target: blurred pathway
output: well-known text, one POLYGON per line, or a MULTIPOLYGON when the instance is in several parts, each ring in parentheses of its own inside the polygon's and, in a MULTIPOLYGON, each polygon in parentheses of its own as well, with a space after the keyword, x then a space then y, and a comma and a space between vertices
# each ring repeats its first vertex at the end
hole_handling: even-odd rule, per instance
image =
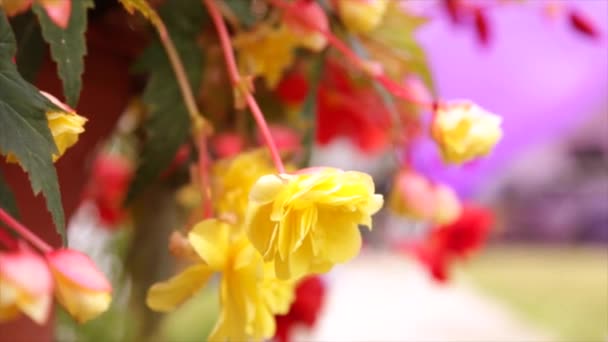
POLYGON ((296 341, 451 341, 506 341, 537 342, 554 341, 552 337, 527 325, 515 317, 502 306, 478 292, 473 286, 460 279, 446 286, 438 286, 430 280, 422 268, 402 257, 368 251, 363 253, 356 260, 336 269, 328 277, 329 286, 328 299, 321 317, 314 331, 302 335, 296 341))

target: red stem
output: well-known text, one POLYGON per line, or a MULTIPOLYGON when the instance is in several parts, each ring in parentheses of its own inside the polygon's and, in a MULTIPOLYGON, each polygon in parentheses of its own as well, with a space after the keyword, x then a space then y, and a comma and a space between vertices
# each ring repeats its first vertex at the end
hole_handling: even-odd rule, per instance
POLYGON ((248 87, 243 81, 239 73, 232 48, 229 34, 222 16, 219 10, 213 0, 203 0, 213 21, 219 37, 225 60, 230 78, 233 84, 244 96, 247 104, 259 128, 272 157, 275 166, 279 173, 284 173, 285 171, 278 149, 270 132, 268 125, 260 108, 248 87))
POLYGON ((213 214, 212 203, 212 196, 210 187, 209 176, 209 165, 208 152, 206 140, 207 140, 205 133, 200 133, 198 140, 198 158, 199 180, 200 182, 201 192, 203 195, 202 201, 203 201, 203 219, 211 218, 213 214))
POLYGON ((52 247, 37 236, 20 223, 4 210, 5 209, 0 208, 0 220, 1 220, 12 229, 16 231, 19 235, 25 239, 31 244, 40 250, 41 252, 46 253, 50 252, 54 249, 52 247))

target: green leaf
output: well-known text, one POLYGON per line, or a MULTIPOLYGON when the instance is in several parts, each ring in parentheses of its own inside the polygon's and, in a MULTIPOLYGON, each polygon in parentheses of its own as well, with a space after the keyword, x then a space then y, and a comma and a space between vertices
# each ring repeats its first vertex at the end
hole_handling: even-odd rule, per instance
POLYGON ((20 76, 12 59, 16 51, 16 42, 4 12, 0 9, 0 153, 4 155, 11 153, 16 156, 24 170, 28 173, 32 188, 35 194, 42 192, 46 199, 47 206, 52 215, 57 230, 65 242, 65 222, 57 176, 52 160, 52 154, 57 152, 54 140, 48 127, 45 111, 57 108, 43 96, 39 92, 35 87, 28 83, 20 76))
POLYGON ((382 63, 389 74, 394 77, 400 78, 409 73, 413 73, 417 74, 431 91, 434 89, 432 75, 426 57, 425 51, 416 39, 415 34, 420 27, 429 21, 425 18, 414 15, 398 8, 398 2, 391 2, 387 11, 380 25, 373 31, 367 35, 360 37, 363 44, 370 55, 371 58, 382 63))
POLYGON ((252 1, 240 0, 224 0, 225 5, 230 9, 240 24, 244 25, 246 27, 250 27, 254 25, 260 18, 252 11, 252 1))
POLYGON ((50 18, 43 7, 39 4, 34 4, 33 9, 39 20, 42 30, 42 34, 46 42, 50 45, 52 58, 57 63, 59 76, 63 83, 63 89, 65 98, 68 105, 75 107, 78 102, 82 85, 82 81, 81 77, 84 70, 84 56, 86 53, 86 48, 85 33, 87 25, 87 10, 93 7, 93 0, 79 0, 72 2, 70 17, 67 28, 63 29, 57 26, 50 18))
MULTIPOLYGON (((142 55, 136 65, 136 71, 148 73, 148 81, 143 94, 143 100, 150 111, 145 125, 146 139, 143 146, 138 167, 127 198, 127 202, 131 202, 145 187, 156 180, 163 170, 170 165, 179 147, 186 142, 190 135, 190 120, 175 75, 165 52, 161 44, 157 42, 151 45, 142 55)), ((167 9, 185 3, 184 1, 176 1, 170 3, 162 8, 160 14, 167 26, 187 74, 191 87, 195 90, 199 87, 202 74, 203 54, 195 39, 200 27, 200 21, 203 16, 202 2, 197 2, 198 6, 191 8, 178 21, 176 16, 181 11, 167 9), (199 21, 194 31, 195 20, 199 21)))
POLYGON ((18 211, 13 193, 4 179, 0 171, 0 208, 2 208, 15 217, 18 217, 18 211))
POLYGON ((34 14, 28 11, 24 14, 11 18, 11 23, 15 36, 17 44, 17 50, 16 59, 18 71, 27 82, 34 82, 46 52, 45 45, 38 22, 34 14))

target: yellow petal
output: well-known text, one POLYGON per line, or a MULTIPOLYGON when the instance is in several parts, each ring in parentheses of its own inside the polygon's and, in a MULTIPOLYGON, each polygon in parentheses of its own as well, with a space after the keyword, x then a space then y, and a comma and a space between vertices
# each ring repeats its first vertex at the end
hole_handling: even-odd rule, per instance
POLYGON ((49 293, 49 295, 44 295, 36 298, 32 298, 22 297, 18 302, 18 306, 24 314, 31 318, 35 322, 39 324, 43 324, 46 322, 49 315, 52 302, 52 297, 49 293))
POLYGON ((272 222, 269 218, 271 214, 272 206, 271 204, 260 205, 255 203, 251 203, 248 210, 246 225, 248 227, 247 234, 249 239, 253 245, 263 256, 265 260, 273 258, 276 248, 275 240, 278 234, 278 224, 272 222))
POLYGON ((171 311, 191 297, 206 284, 213 273, 206 265, 200 264, 188 268, 181 273, 165 282, 157 283, 152 286, 148 291, 147 296, 146 303, 152 310, 164 312, 171 311))
POLYGON ((96 317, 108 309, 111 301, 111 296, 109 291, 96 291, 85 288, 77 284, 57 271, 53 271, 53 275, 56 281, 56 296, 58 301, 80 324, 96 317))
POLYGON ((87 119, 74 113, 61 112, 55 111, 46 113, 48 121, 49 128, 53 137, 59 153, 53 156, 55 160, 65 153, 66 150, 77 142, 79 134, 84 133, 84 124, 86 123, 87 119))
MULTIPOLYGON (((258 204, 264 204, 272 202, 278 194, 285 186, 284 180, 277 175, 264 175, 256 182, 251 190, 249 197, 250 201, 254 202, 258 204)), ((283 177, 289 177, 284 175, 283 175, 283 177)))
POLYGON ((202 221, 195 226, 188 235, 188 240, 198 255, 214 270, 220 270, 224 268, 227 260, 230 235, 230 227, 228 224, 215 219, 208 219, 202 221))
POLYGON ((333 263, 340 263, 348 261, 357 255, 361 247, 362 241, 360 232, 356 223, 350 222, 342 216, 338 214, 324 213, 318 222, 321 229, 315 230, 315 237, 324 246, 321 250, 326 258, 333 263))

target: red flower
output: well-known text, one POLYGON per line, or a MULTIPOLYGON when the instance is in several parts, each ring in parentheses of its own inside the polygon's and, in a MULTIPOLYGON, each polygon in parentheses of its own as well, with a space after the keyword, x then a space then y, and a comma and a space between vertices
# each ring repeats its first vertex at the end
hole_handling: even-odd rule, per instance
POLYGON ((581 12, 574 10, 570 10, 569 15, 569 19, 571 27, 576 31, 581 34, 590 38, 599 38, 601 34, 596 24, 588 17, 581 12))
MULTIPOLYGON (((336 138, 343 136, 350 139, 363 153, 375 154, 383 151, 389 146, 391 129, 390 115, 381 97, 368 82, 361 84, 354 81, 344 67, 333 61, 328 61, 324 71, 324 77, 319 85, 316 106, 316 142, 322 145, 328 144, 336 138)), ((277 94, 284 103, 291 105, 300 104, 304 101, 309 90, 309 84, 301 73, 293 72, 285 77, 277 87, 277 94)), ((378 79, 394 93, 398 91, 403 92, 403 87, 379 77, 378 79)), ((396 95, 404 95, 400 93, 396 95)))
POLYGON ((384 104, 382 99, 369 84, 363 85, 356 84, 348 75, 347 70, 335 63, 328 63, 325 72, 325 77, 319 88, 317 102, 316 141, 323 145, 338 137, 343 136, 348 138, 363 152, 371 154, 382 152, 389 146, 390 140, 391 125, 389 113, 384 104))
POLYGON ((442 226, 438 226, 432 229, 427 240, 420 243, 402 245, 401 248, 412 254, 427 268, 434 280, 441 283, 446 282, 449 278, 449 268, 450 264, 457 260, 462 260, 481 247, 486 240, 493 221, 492 213, 487 209, 469 204, 464 206, 460 217, 453 222, 442 226))
POLYGON ((288 104, 301 104, 305 100, 309 90, 309 86, 304 74, 297 72, 292 72, 284 77, 278 85, 276 89, 276 92, 279 98, 284 102, 288 104))
POLYGON ((276 316, 276 322, 277 326, 275 338, 276 342, 287 342, 291 341, 291 330, 297 325, 303 325, 309 328, 313 327, 316 322, 324 300, 325 294, 325 285, 319 276, 312 276, 302 279, 299 283, 296 289, 295 300, 292 304, 289 312, 285 315, 276 316))
POLYGON ((130 182, 133 175, 133 168, 131 163, 126 158, 116 155, 102 154, 97 157, 94 163, 90 180, 85 193, 85 198, 93 201, 97 208, 102 221, 110 226, 115 226, 119 221, 123 219, 125 214, 122 205, 130 182))

